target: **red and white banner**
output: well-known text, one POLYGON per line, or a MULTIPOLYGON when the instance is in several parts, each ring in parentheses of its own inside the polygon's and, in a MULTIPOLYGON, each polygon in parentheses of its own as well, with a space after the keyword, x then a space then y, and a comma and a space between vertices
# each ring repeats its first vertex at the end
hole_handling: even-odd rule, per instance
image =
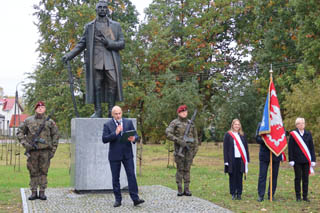
POLYGON ((243 162, 245 166, 245 173, 248 173, 248 165, 247 154, 244 146, 240 138, 240 143, 238 140, 236 136, 230 131, 228 133, 230 134, 236 143, 236 145, 239 151, 243 162))
POLYGON ((285 132, 283 125, 281 114, 280 107, 277 97, 276 91, 272 79, 269 86, 269 90, 268 94, 264 108, 263 116, 261 124, 259 131, 259 135, 261 135, 267 147, 278 157, 284 151, 287 146, 287 142, 285 132))
POLYGON ((308 160, 310 169, 309 170, 309 174, 314 173, 314 171, 311 165, 311 155, 309 150, 303 139, 297 131, 291 131, 290 133, 292 137, 293 137, 295 141, 298 145, 303 153, 307 159, 308 160))

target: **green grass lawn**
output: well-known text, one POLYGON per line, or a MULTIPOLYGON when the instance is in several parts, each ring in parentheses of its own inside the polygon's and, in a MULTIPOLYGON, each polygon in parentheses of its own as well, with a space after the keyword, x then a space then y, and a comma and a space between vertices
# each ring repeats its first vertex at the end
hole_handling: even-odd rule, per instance
MULTIPOLYGON (((301 202, 297 203, 295 200, 294 185, 293 181, 294 177, 293 169, 287 163, 281 163, 280 168, 277 191, 275 197, 276 201, 272 202, 267 200, 261 203, 257 202, 258 162, 258 158, 259 146, 254 144, 249 146, 251 161, 249 165, 249 171, 247 178, 244 182, 244 189, 241 201, 232 201, 229 193, 228 176, 223 173, 223 158, 221 145, 217 146, 212 143, 204 143, 200 148, 193 165, 191 173, 191 190, 193 195, 207 200, 236 212, 258 212, 262 211, 275 212, 320 212, 320 168, 317 164, 315 176, 310 176, 309 185, 309 197, 312 203, 301 202)), ((167 168, 167 152, 164 145, 143 145, 142 174, 137 176, 139 185, 161 185, 176 189, 175 178, 175 170, 171 158, 169 168, 167 168)), ((4 160, 0 161, 0 212, 22 212, 20 193, 20 187, 28 188, 29 177, 25 164, 26 158, 23 156, 21 160, 21 171, 14 171, 13 166, 7 166, 4 160)), ((70 187, 69 167, 70 161, 70 156, 69 151, 71 147, 67 144, 60 144, 55 157, 52 161, 48 177, 48 187, 70 187)), ((139 173, 139 167, 136 172, 139 173)))

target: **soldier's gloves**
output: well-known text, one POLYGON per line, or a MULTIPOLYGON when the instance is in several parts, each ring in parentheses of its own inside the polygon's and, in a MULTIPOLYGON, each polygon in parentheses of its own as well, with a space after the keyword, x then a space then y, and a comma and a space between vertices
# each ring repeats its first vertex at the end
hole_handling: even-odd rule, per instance
POLYGON ((23 145, 23 146, 26 150, 26 152, 28 152, 33 149, 33 146, 30 144, 26 142, 21 144, 23 145))
POLYGON ((311 167, 314 167, 316 164, 316 162, 311 162, 311 167))
POLYGON ((187 143, 186 142, 182 140, 182 142, 181 140, 179 144, 181 145, 179 146, 186 147, 187 145, 187 143))
POLYGON ((194 138, 187 138, 187 141, 185 142, 190 143, 194 143, 194 138))
POLYGON ((49 159, 53 158, 55 154, 56 150, 56 147, 54 147, 50 150, 49 155, 49 159))
POLYGON ((45 144, 46 141, 42 138, 38 138, 37 137, 36 142, 40 143, 45 144))
POLYGON ((294 161, 290 161, 289 163, 291 167, 292 166, 293 167, 295 163, 294 161))
POLYGON ((55 153, 52 151, 50 151, 49 154, 49 159, 52 159, 53 158, 55 153))

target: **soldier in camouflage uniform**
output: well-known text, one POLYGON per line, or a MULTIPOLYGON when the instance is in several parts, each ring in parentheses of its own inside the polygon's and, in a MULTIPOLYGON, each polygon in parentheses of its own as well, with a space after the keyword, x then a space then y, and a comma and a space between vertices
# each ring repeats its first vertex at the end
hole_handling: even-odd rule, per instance
POLYGON ((174 153, 176 165, 177 165, 176 180, 178 191, 178 196, 186 195, 187 197, 192 195, 189 189, 190 179, 190 171, 193 159, 198 151, 198 140, 196 127, 192 123, 189 133, 188 137, 195 139, 193 142, 185 142, 183 139, 184 134, 188 124, 191 121, 187 119, 188 112, 186 105, 182 105, 177 108, 178 118, 172 121, 166 130, 166 134, 168 139, 174 142, 174 147, 175 151, 174 153), (180 147, 183 147, 183 152, 182 150, 183 157, 178 155, 177 156, 180 147), (184 192, 182 192, 182 180, 184 180, 184 192), (185 147, 187 146, 190 148, 189 150, 185 147))
POLYGON ((34 148, 31 144, 32 138, 36 133, 39 129, 40 125, 43 123, 46 118, 45 113, 46 109, 45 104, 40 100, 35 107, 35 115, 28 117, 19 127, 17 132, 17 136, 19 141, 30 155, 27 160, 27 167, 29 171, 30 177, 30 188, 32 192, 31 197, 30 195, 29 200, 34 200, 38 198, 42 200, 46 200, 45 190, 47 186, 47 175, 50 164, 50 160, 54 155, 58 145, 58 141, 59 137, 58 133, 58 129, 54 121, 50 119, 51 120, 46 121, 44 127, 36 141, 37 141, 37 148, 34 148), (39 185, 39 197, 37 191, 39 185))

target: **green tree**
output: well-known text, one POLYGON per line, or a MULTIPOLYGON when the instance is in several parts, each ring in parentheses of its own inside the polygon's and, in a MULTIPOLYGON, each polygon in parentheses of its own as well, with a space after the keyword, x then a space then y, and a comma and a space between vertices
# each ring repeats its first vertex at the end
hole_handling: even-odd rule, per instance
POLYGON ((257 75, 257 82, 260 86, 262 95, 266 94, 268 89, 270 64, 273 64, 274 77, 279 93, 279 101, 282 102, 284 93, 289 89, 291 85, 298 82, 300 80, 295 78, 295 73, 297 65, 301 62, 303 55, 301 51, 297 47, 297 34, 298 24, 294 18, 296 14, 296 8, 286 0, 273 1, 273 0, 264 1, 254 0, 243 1, 244 12, 239 16, 237 24, 238 24, 239 32, 237 39, 237 43, 246 46, 251 56, 251 63, 252 67, 258 70, 257 75))
POLYGON ((310 1, 294 0, 290 1, 292 6, 295 8, 296 13, 293 19, 298 25, 295 31, 296 40, 297 44, 297 49, 303 53, 303 63, 308 66, 313 66, 318 76, 320 72, 320 62, 319 58, 320 54, 320 18, 318 14, 320 9, 319 2, 315 1, 310 1))
POLYGON ((158 125, 162 124, 161 119, 167 122, 176 116, 175 108, 180 104, 189 102, 185 100, 191 99, 190 105, 200 109, 199 135, 201 135, 202 128, 210 123, 209 119, 216 111, 212 107, 212 97, 217 94, 233 81, 233 77, 248 81, 254 73, 239 67, 243 64, 241 57, 247 56, 244 48, 232 45, 238 32, 235 27, 237 14, 241 14, 242 8, 238 1, 227 0, 216 2, 204 0, 183 1, 165 1, 155 0, 146 11, 146 21, 139 28, 135 41, 136 45, 132 53, 136 57, 130 65, 132 69, 131 76, 128 80, 128 85, 126 107, 139 119, 142 136, 150 134, 155 141, 159 141, 163 136, 163 127, 154 126, 154 122, 149 123, 149 118, 155 119, 159 118, 158 125), (185 97, 188 90, 182 89, 185 85, 194 88, 192 96, 185 97), (169 89, 167 86, 168 82, 167 78, 168 72, 171 77, 169 89), (166 108, 165 104, 176 107, 166 108), (181 95, 185 101, 180 101, 181 95), (152 87, 152 93, 148 89, 152 87), (189 97, 197 97, 195 99, 189 97))
POLYGON ((299 76, 302 80, 299 83, 292 86, 292 92, 285 95, 285 100, 284 104, 285 110, 284 116, 285 114, 284 124, 287 130, 291 130, 295 129, 295 121, 297 117, 301 117, 305 118, 306 122, 306 129, 311 131, 315 145, 316 152, 320 155, 320 134, 318 130, 319 126, 320 118, 320 79, 319 77, 309 80, 310 76, 314 76, 314 69, 311 65, 307 70, 301 65, 298 70, 299 76))
POLYGON ((214 114, 213 125, 215 128, 215 134, 216 140, 222 141, 225 133, 227 131, 230 129, 232 120, 236 118, 240 120, 243 129, 246 135, 249 142, 254 142, 255 134, 258 122, 260 122, 262 118, 263 107, 265 99, 261 98, 258 98, 258 91, 255 84, 251 83, 248 81, 238 81, 234 78, 234 84, 226 87, 224 91, 220 91, 218 95, 212 97, 212 109, 215 113, 214 114))

